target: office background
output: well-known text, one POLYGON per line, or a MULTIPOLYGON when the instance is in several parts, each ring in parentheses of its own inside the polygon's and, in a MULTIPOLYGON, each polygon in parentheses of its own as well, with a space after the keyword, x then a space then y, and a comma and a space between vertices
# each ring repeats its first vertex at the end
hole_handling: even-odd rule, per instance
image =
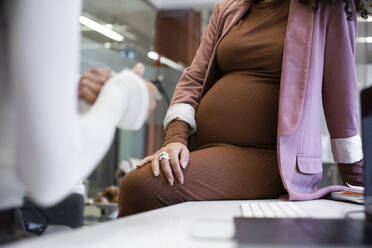
MULTIPOLYGON (((161 146, 163 137, 162 122, 175 86, 182 71, 191 61, 200 42, 201 36, 209 20, 215 0, 201 0, 197 1, 187 0, 84 0, 83 13, 80 19, 82 35, 81 44, 81 72, 97 67, 107 67, 117 72, 126 67, 130 68, 138 62, 145 64, 146 68, 145 78, 151 81, 156 81, 160 88, 164 90, 162 99, 158 101, 157 107, 144 127, 138 131, 118 131, 112 147, 109 152, 89 179, 89 196, 93 196, 107 186, 117 183, 114 178, 119 163, 129 158, 142 158, 146 155, 150 154, 161 146), (103 34, 97 31, 97 27, 103 29, 103 34)), ((356 47, 356 60, 358 81, 360 90, 372 84, 372 19, 365 20, 359 19, 358 26, 358 37, 356 47)), ((329 169, 325 171, 325 178, 329 180, 336 180, 337 169, 331 165, 333 163, 327 130, 324 122, 323 127, 323 162, 328 165, 329 169)))

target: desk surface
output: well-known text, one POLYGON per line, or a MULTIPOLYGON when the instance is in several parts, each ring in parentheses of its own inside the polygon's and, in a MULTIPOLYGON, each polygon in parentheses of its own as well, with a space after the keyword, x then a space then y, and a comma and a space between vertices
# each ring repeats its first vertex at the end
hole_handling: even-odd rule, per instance
MULTIPOLYGON (((180 248, 185 247, 211 247, 215 248, 224 247, 237 247, 232 238, 234 232, 233 223, 233 217, 237 216, 241 216, 240 204, 249 201, 214 201, 212 202, 189 202, 117 220, 110 222, 82 228, 82 229, 66 233, 56 234, 31 240, 21 242, 11 246, 10 247, 78 247, 149 247, 154 248, 161 247, 180 248)), ((316 201, 296 202, 298 206, 314 217, 323 218, 343 218, 348 211, 362 211, 364 206, 327 200, 314 200, 316 201)))

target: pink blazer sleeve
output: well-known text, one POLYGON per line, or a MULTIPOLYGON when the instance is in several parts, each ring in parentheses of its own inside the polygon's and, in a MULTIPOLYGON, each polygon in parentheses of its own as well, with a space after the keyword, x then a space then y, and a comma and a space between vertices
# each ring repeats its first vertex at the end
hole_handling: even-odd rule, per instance
POLYGON ((191 65, 185 69, 176 87, 171 103, 171 105, 178 104, 182 103, 191 105, 195 110, 199 103, 199 98, 208 67, 211 57, 213 51, 217 40, 217 33, 219 14, 219 3, 217 3, 214 8, 212 16, 208 25, 204 33, 200 47, 199 47, 191 65))
POLYGON ((345 5, 338 2, 331 5, 330 16, 328 20, 327 28, 325 52, 323 87, 323 105, 328 128, 332 139, 332 148, 336 162, 352 163, 360 160, 362 157, 360 136, 358 135, 359 119, 359 92, 357 83, 354 51, 357 28, 357 20, 355 7, 351 0, 350 9, 353 14, 353 20, 349 22, 346 18, 346 14, 344 8, 345 5))

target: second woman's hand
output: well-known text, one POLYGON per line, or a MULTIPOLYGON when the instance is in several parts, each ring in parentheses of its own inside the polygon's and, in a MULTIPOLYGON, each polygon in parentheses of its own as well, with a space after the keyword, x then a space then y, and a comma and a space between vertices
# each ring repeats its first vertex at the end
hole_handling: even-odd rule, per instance
POLYGON ((139 168, 143 167, 146 163, 151 163, 152 171, 155 177, 159 176, 162 170, 169 184, 172 186, 174 185, 175 177, 179 183, 184 184, 184 179, 183 170, 187 168, 189 161, 189 151, 187 147, 183 144, 179 142, 173 142, 175 143, 170 143, 160 149, 152 155, 145 158, 139 163, 137 167, 139 168), (169 153, 169 159, 161 159, 160 161, 159 155, 164 152, 169 153))

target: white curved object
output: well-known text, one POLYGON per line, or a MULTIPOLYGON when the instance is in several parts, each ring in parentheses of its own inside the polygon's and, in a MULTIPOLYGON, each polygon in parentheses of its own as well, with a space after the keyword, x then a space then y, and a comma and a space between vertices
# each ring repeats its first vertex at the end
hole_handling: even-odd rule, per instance
POLYGON ((149 96, 145 83, 131 71, 124 71, 111 78, 103 88, 96 102, 88 112, 81 115, 78 111, 78 102, 76 76, 79 66, 79 45, 80 33, 79 18, 81 10, 81 0, 52 1, 48 0, 8 0, 0 3, 0 15, 7 14, 6 22, 0 17, 0 50, 1 64, 7 64, 9 68, 0 67, 0 125, 0 210, 20 206, 26 192, 40 205, 50 205, 58 202, 68 195, 72 187, 90 174, 109 148, 117 126, 130 129, 139 128, 144 122, 149 102, 149 96), (3 52, 8 52, 8 60, 4 59, 3 52))

